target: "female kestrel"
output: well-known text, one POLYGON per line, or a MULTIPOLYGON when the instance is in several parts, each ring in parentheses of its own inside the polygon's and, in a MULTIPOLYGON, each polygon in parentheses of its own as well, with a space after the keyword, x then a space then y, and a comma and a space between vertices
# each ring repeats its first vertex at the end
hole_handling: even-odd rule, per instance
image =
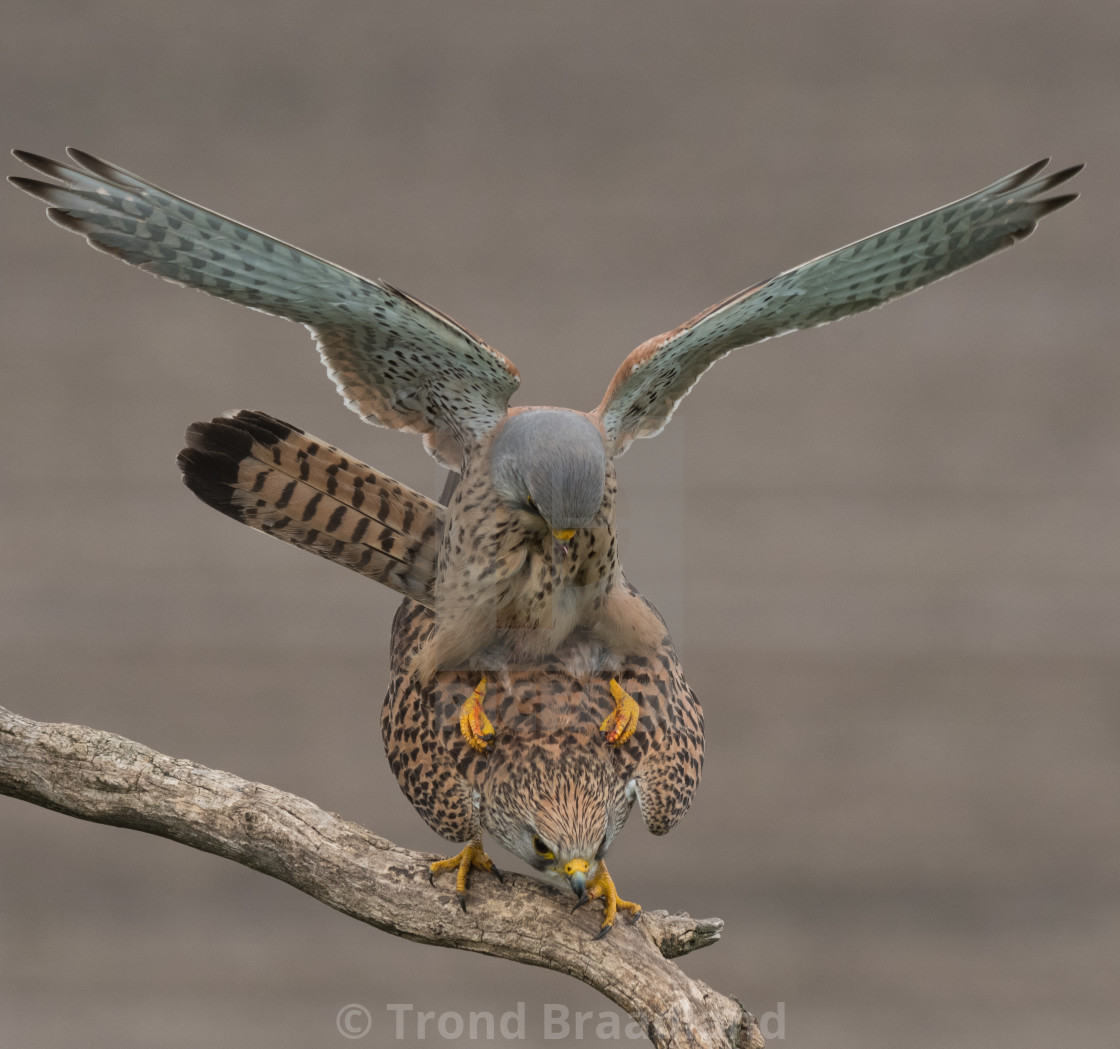
MULTIPOLYGON (((589 632, 616 661, 628 653, 656 654, 665 634, 659 618, 622 581, 615 538, 613 461, 634 439, 659 433, 686 392, 712 363, 734 349, 870 309, 950 274, 1029 235, 1043 216, 1075 199, 1075 195, 1043 196, 1078 173, 1080 166, 1041 176, 1046 160, 1028 166, 967 197, 781 273, 705 310, 687 322, 638 346, 621 364, 598 407, 587 413, 552 407, 508 407, 520 379, 513 363, 443 314, 380 280, 364 278, 172 194, 126 171, 78 150, 68 151, 76 167, 18 150, 15 156, 56 183, 14 176, 13 184, 46 202, 51 220, 86 237, 91 245, 163 278, 307 325, 346 404, 371 423, 421 433, 430 453, 462 476, 447 509, 428 601, 435 615, 431 635, 411 668, 424 683, 440 671, 470 670, 475 673, 547 659, 577 630, 589 632)), ((480 688, 469 701, 463 724, 469 741, 486 746, 480 688)), ((615 680, 617 707, 610 733, 620 737, 633 723, 638 710, 615 680)), ((383 580, 396 586, 392 569, 383 580)))

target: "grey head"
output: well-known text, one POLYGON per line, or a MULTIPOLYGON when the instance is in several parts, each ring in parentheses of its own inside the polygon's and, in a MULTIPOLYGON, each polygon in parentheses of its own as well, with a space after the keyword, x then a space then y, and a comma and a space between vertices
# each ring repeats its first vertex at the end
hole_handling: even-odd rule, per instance
POLYGON ((601 432, 584 414, 564 409, 542 408, 520 412, 506 421, 495 439, 491 455, 493 482, 500 496, 510 505, 537 512, 552 532, 563 532, 588 526, 602 506, 607 468, 607 456, 601 432))
POLYGON ((482 821, 484 826, 502 846, 551 879, 567 886, 582 899, 587 882, 594 876, 616 834, 627 820, 635 795, 609 761, 601 759, 595 750, 575 751, 560 749, 547 753, 552 748, 530 748, 509 774, 483 791, 482 821))

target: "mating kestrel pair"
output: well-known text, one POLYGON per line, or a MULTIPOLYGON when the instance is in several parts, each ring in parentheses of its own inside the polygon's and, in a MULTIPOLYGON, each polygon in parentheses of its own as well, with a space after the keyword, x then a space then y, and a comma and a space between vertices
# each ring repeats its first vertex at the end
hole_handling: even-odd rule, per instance
MULTIPOLYGON (((393 623, 390 679, 381 719, 386 753, 403 791, 433 830, 452 841, 469 843, 458 856, 433 865, 434 870, 455 869, 458 897, 463 903, 471 867, 494 868, 482 849, 483 829, 539 870, 569 885, 582 900, 604 897, 603 931, 610 929, 619 908, 636 912, 637 906, 619 898, 603 858, 637 799, 647 827, 664 835, 686 812, 699 782, 703 756, 703 720, 700 706, 684 677, 665 626, 656 651, 611 652, 588 628, 578 627, 547 658, 508 664, 484 677, 487 711, 482 711, 479 674, 472 669, 443 671, 427 682, 417 666, 432 633, 437 553, 448 526, 448 509, 293 426, 260 412, 243 411, 192 426, 179 460, 186 482, 202 500, 237 520, 408 593, 393 623), (623 703, 635 707, 634 719, 620 725, 617 712, 623 703)), ((622 579, 629 598, 645 601, 622 579)))
POLYGON ((119 168, 72 149, 73 167, 20 151, 15 156, 58 183, 13 177, 14 184, 47 202, 49 217, 99 248, 156 275, 308 326, 346 403, 371 423, 421 433, 430 453, 460 476, 444 507, 296 429, 254 412, 193 427, 180 460, 187 482, 202 498, 239 520, 376 578, 408 597, 393 631, 393 674, 383 722, 388 753, 403 789, 430 825, 452 840, 472 842, 454 861, 461 895, 470 866, 491 867, 480 846, 483 827, 536 868, 565 880, 581 897, 603 895, 608 929, 620 902, 602 858, 636 798, 652 830, 665 832, 686 810, 698 781, 703 742, 700 708, 684 680, 663 621, 621 574, 616 541, 614 460, 634 439, 659 433, 686 392, 713 362, 737 348, 870 309, 948 275, 1029 235, 1043 216, 1076 198, 1044 195, 1076 174, 1080 166, 1043 176, 1040 161, 960 200, 796 267, 714 305, 679 327, 642 344, 622 362, 598 407, 587 413, 552 407, 509 408, 520 378, 510 361, 438 311, 381 281, 371 281, 179 198, 119 168))

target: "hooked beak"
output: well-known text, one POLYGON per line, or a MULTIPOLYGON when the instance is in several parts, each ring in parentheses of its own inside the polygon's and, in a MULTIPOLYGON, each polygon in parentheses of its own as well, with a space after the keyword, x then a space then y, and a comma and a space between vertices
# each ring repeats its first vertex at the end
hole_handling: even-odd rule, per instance
POLYGON ((589 865, 587 861, 581 858, 576 858, 565 864, 563 870, 568 879, 573 891, 582 903, 586 896, 586 884, 589 865))
POLYGON ((575 534, 575 529, 565 529, 561 530, 553 530, 552 533, 554 540, 554 548, 558 550, 561 557, 566 557, 569 551, 568 542, 575 534))

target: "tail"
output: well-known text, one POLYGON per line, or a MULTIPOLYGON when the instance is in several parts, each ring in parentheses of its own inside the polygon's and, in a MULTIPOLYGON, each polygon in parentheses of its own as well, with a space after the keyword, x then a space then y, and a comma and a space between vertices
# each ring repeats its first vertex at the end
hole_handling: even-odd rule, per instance
POLYGON ((238 521, 356 571, 430 607, 438 549, 445 513, 441 505, 293 426, 258 411, 239 411, 235 415, 192 424, 186 432, 187 447, 177 457, 185 484, 205 503, 238 521))

